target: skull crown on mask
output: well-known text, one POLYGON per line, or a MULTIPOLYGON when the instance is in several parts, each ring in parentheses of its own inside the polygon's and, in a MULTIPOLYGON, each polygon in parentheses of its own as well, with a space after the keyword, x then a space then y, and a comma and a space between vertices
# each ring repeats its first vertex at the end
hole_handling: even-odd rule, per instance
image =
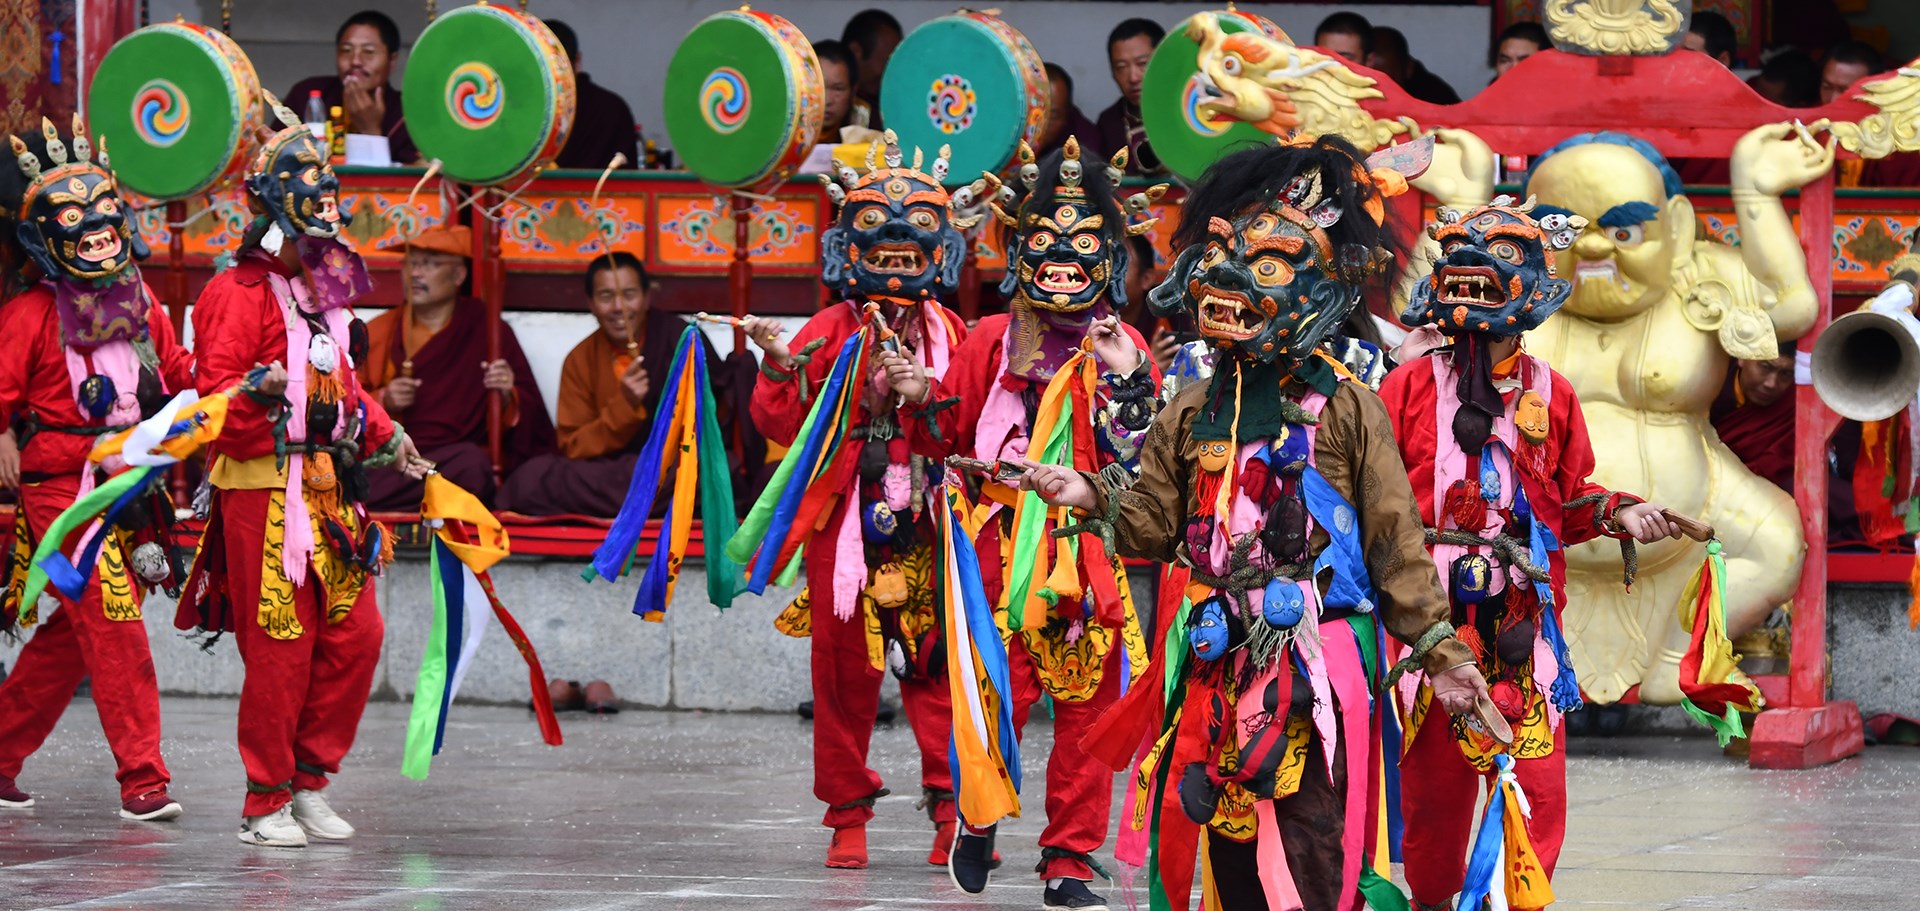
POLYGON ((44 146, 45 161, 19 136, 10 137, 11 148, 27 185, 21 199, 5 201, 18 204, 17 238, 26 254, 48 278, 105 282, 149 255, 149 248, 134 229, 107 163, 105 142, 102 138, 97 155, 79 116, 74 116, 72 135, 64 142, 49 121, 43 118, 41 136, 44 146))
POLYGON ((1568 299, 1572 283, 1556 277, 1550 254, 1570 247, 1586 224, 1585 218, 1555 210, 1534 218, 1534 199, 1516 205, 1512 197, 1500 196, 1491 203, 1464 213, 1442 206, 1438 222, 1427 229, 1441 249, 1430 278, 1417 283, 1401 320, 1410 325, 1434 325, 1450 333, 1472 332, 1501 337, 1517 336, 1538 326, 1568 299))
MULTIPOLYGON (((1031 147, 1021 144, 1021 180, 1029 192, 1017 210, 994 203, 994 213, 1008 230, 1007 261, 1013 266, 999 288, 1014 304, 1057 313, 1083 313, 1106 297, 1115 309, 1128 306, 1123 280, 1131 260, 1126 238, 1144 233, 1158 220, 1150 218, 1131 225, 1114 192, 1128 156, 1123 148, 1101 172, 1083 168, 1078 139, 1070 136, 1047 160, 1035 164, 1031 147)), ((1151 201, 1166 190, 1162 185, 1126 200, 1127 211, 1145 212, 1151 201)))

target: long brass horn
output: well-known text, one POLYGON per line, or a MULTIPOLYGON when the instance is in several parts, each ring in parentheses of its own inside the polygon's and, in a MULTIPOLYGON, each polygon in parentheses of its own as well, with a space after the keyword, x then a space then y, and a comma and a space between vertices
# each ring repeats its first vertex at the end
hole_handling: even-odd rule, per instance
POLYGON ((1920 281, 1920 259, 1910 254, 1895 264, 1895 276, 1881 293, 1858 309, 1833 321, 1816 340, 1811 354, 1810 373, 1815 391, 1826 404, 1843 417, 1861 422, 1888 419, 1912 404, 1920 392, 1920 320, 1914 315, 1915 290, 1920 281))

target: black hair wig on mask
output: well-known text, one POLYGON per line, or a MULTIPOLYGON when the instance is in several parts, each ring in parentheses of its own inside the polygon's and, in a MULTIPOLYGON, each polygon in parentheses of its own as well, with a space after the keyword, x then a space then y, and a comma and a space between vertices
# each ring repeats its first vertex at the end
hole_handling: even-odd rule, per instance
POLYGON ((1172 240, 1175 250, 1206 242, 1209 219, 1216 216, 1230 222, 1252 210, 1272 204, 1296 176, 1319 169, 1324 197, 1339 205, 1343 216, 1325 232, 1343 262, 1350 251, 1393 250, 1394 244, 1389 228, 1375 222, 1365 209, 1369 198, 1384 206, 1376 188, 1360 175, 1366 174, 1365 154, 1345 139, 1328 134, 1300 147, 1280 144, 1255 147, 1233 152, 1213 163, 1191 189, 1182 208, 1181 222, 1172 240))

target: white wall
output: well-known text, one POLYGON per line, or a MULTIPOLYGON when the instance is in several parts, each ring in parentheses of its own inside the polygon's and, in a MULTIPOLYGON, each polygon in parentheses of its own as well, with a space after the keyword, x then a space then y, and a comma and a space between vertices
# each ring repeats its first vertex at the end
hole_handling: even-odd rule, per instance
MULTIPOLYGON (((528 11, 540 16, 561 18, 573 26, 582 41, 583 67, 597 83, 623 94, 650 138, 666 145, 660 85, 667 62, 686 32, 707 15, 739 5, 725 0, 531 0, 528 11)), ((304 76, 333 72, 332 39, 339 22, 356 9, 378 8, 393 16, 409 44, 426 24, 421 0, 337 0, 327 3, 287 0, 252 0, 235 5, 232 36, 246 49, 269 90, 281 93, 304 76)), ((1027 36, 1045 58, 1066 68, 1075 81, 1077 105, 1091 118, 1118 98, 1107 68, 1104 40, 1111 27, 1127 17, 1146 17, 1170 27, 1197 10, 1224 8, 1221 2, 1063 2, 1059 0, 997 0, 1004 18, 1027 36)), ((1376 24, 1397 27, 1407 35, 1414 55, 1465 98, 1483 88, 1492 76, 1484 58, 1490 35, 1489 6, 1346 5, 1318 4, 1249 5, 1249 9, 1275 21, 1297 41, 1311 41, 1313 28, 1326 14, 1342 8, 1360 11, 1376 24)), ((786 17, 812 39, 838 38, 843 25, 855 12, 872 6, 887 9, 909 30, 922 21, 953 12, 961 0, 767 0, 753 5, 786 17)), ((151 0, 153 21, 169 19, 178 13, 193 21, 218 22, 219 0, 151 0)), ((443 0, 442 11, 464 4, 443 0)))

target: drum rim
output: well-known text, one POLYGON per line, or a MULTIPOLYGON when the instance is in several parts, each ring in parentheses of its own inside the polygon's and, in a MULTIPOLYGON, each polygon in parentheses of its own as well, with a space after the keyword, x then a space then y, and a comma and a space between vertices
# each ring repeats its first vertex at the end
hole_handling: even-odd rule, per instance
MULTIPOLYGON (((447 169, 442 157, 442 170, 457 181, 482 186, 496 186, 544 169, 543 164, 556 156, 563 142, 555 142, 555 134, 565 129, 569 134, 577 112, 559 112, 561 97, 569 93, 561 91, 562 72, 549 48, 543 45, 532 30, 535 26, 544 29, 545 25, 534 17, 503 7, 480 3, 456 8, 440 15, 421 32, 409 50, 408 76, 414 72, 413 59, 421 42, 436 26, 457 16, 494 14, 493 19, 519 26, 511 29, 517 38, 542 61, 545 78, 541 80, 545 108, 551 112, 548 126, 524 156, 498 176, 479 178, 464 176, 447 169)), ((445 110, 444 92, 429 92, 434 110, 445 110)), ((565 72, 566 81, 572 79, 570 65, 565 72)), ((403 92, 403 108, 407 97, 413 93, 403 92)))
MULTIPOLYGON (((695 24, 669 57, 669 66, 694 32, 714 22, 727 21, 743 23, 760 33, 770 48, 780 55, 781 68, 785 75, 782 110, 798 112, 804 66, 797 48, 783 37, 773 21, 778 20, 804 39, 804 34, 786 18, 763 10, 730 9, 716 12, 695 24)), ((686 160, 687 169, 706 183, 731 189, 753 190, 783 181, 803 159, 813 143, 800 143, 797 138, 805 133, 804 123, 794 124, 790 122, 784 138, 773 146, 763 160, 748 171, 751 177, 732 180, 716 180, 701 172, 690 160, 686 160)), ((666 91, 666 80, 662 79, 662 92, 666 91)), ((819 128, 815 126, 814 135, 817 141, 819 128)), ((806 44, 806 52, 812 54, 811 46, 806 44)), ((663 120, 665 110, 673 105, 663 105, 663 120)))
MULTIPOLYGON (((914 27, 902 40, 903 47, 913 34, 933 24, 952 21, 986 34, 1008 62, 1023 106, 1037 94, 1045 98, 1044 60, 1024 33, 1003 18, 974 10, 963 10, 936 17, 914 27), (1043 80, 1036 84, 1033 73, 1039 73, 1043 80)), ((1021 143, 1033 141, 1045 119, 1036 122, 1024 115, 1016 121, 1021 127, 1009 144, 1005 160, 988 169, 997 172, 1003 171, 1017 160, 1021 143)), ((949 175, 949 185, 965 184, 969 180, 966 167, 953 167, 949 175)), ((881 112, 884 121, 886 113, 885 89, 883 81, 881 112)), ((917 102, 908 112, 925 115, 917 102)), ((902 136, 903 145, 919 145, 902 136)), ((895 60, 905 60, 896 49, 895 60)), ((910 116, 904 119, 911 123, 918 123, 910 116)), ((929 154, 935 149, 922 149, 929 154)))
MULTIPOLYGON (((233 115, 224 145, 229 151, 222 155, 215 171, 186 189, 162 195, 149 194, 127 182, 122 167, 114 167, 116 181, 139 196, 158 201, 187 199, 201 194, 234 175, 254 151, 256 127, 262 121, 266 95, 250 56, 227 34, 205 25, 183 21, 171 21, 151 24, 129 33, 110 47, 89 82, 87 102, 90 109, 96 107, 93 94, 98 74, 129 39, 143 35, 166 35, 199 44, 212 52, 217 70, 227 90, 228 105, 233 115), (236 68, 241 65, 254 75, 250 86, 241 85, 236 68), (253 101, 250 105, 246 96, 250 88, 253 101)), ((126 139, 114 155, 124 160, 125 150, 151 148, 136 140, 126 139)))

